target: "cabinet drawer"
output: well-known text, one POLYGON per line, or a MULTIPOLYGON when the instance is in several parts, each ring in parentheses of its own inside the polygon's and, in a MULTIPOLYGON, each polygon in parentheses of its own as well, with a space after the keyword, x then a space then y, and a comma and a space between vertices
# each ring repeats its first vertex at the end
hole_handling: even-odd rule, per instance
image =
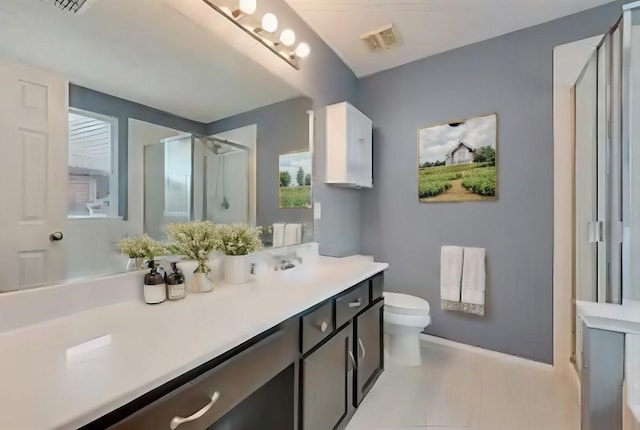
POLYGON ((353 289, 336 299, 336 326, 339 327, 349 321, 369 304, 370 293, 369 284, 369 279, 359 284, 353 289))
POLYGON ((384 273, 380 273, 371 279, 371 302, 373 302, 382 297, 383 297, 384 285, 384 273))
POLYGON ((110 428, 115 430, 168 429, 173 417, 189 417, 201 410, 211 403, 214 396, 217 400, 200 418, 179 425, 179 430, 205 430, 246 398, 295 361, 299 355, 297 351, 298 329, 297 321, 292 321, 271 335, 199 377, 189 382, 110 428))
POLYGON ((333 301, 330 300, 301 318, 302 340, 302 353, 306 353, 308 351, 333 332, 334 328, 333 320, 333 301))

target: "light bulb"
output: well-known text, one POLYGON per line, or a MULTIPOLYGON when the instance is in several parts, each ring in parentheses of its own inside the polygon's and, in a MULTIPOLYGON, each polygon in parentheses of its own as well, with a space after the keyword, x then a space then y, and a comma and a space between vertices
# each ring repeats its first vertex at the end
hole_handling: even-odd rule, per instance
POLYGON ((295 33, 291 30, 290 29, 286 29, 281 33, 280 37, 280 41, 286 46, 291 46, 295 43, 296 37, 295 33))
POLYGON ((295 54, 299 57, 302 58, 306 58, 310 53, 310 49, 309 45, 303 42, 299 44, 295 50, 295 54))
POLYGON ((257 0, 239 0, 239 9, 246 14, 250 15, 254 13, 256 11, 257 7, 257 0))
POLYGON ((268 13, 263 16, 261 24, 262 28, 266 31, 272 33, 276 31, 278 27, 278 22, 277 18, 274 14, 270 13, 268 13))

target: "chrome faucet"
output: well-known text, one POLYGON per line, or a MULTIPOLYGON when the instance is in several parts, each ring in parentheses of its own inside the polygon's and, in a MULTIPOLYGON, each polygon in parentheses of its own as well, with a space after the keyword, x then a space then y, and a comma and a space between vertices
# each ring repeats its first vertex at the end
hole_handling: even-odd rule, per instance
POLYGON ((274 255, 273 258, 275 262, 275 270, 278 271, 288 270, 296 267, 296 262, 301 264, 304 260, 295 253, 291 254, 279 255, 274 255))

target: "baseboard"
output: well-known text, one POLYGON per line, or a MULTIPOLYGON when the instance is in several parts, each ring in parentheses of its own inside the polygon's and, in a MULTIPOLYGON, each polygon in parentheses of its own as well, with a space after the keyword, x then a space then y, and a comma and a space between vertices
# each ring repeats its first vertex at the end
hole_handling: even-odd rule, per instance
POLYGON ((479 347, 473 346, 431 335, 421 333, 419 337, 421 341, 428 342, 445 346, 470 352, 487 356, 501 360, 508 361, 514 363, 535 367, 539 369, 550 371, 554 371, 554 368, 551 364, 543 363, 529 359, 508 354, 485 349, 479 347))

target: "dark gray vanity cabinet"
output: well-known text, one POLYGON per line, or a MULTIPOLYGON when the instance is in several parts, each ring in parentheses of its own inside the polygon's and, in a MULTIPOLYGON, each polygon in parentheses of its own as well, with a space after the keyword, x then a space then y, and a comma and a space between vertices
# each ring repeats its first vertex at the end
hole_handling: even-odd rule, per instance
POLYGON ((590 328, 583 324, 583 331, 581 383, 581 398, 582 430, 619 430, 623 428, 623 390, 624 368, 624 334, 616 332, 590 328))
POLYGON ((355 331, 354 341, 357 354, 356 361, 357 365, 354 403, 357 407, 375 383, 378 377, 383 371, 383 362, 384 354, 382 346, 383 342, 383 302, 379 301, 356 318, 354 327, 355 331))
POLYGON ((303 360, 301 381, 303 388, 302 411, 303 430, 332 430, 337 428, 350 417, 352 408, 351 403, 353 388, 353 365, 355 361, 352 350, 352 327, 350 323, 341 329, 336 335, 303 360))
POLYGON ((383 352, 383 274, 378 274, 308 309, 214 359, 172 380, 85 426, 81 430, 129 430, 152 429, 192 430, 344 430, 357 408, 384 369, 383 352))
POLYGON ((383 276, 379 275, 371 279, 361 282, 343 293, 312 309, 301 317, 301 351, 304 355, 301 371, 301 430, 343 430, 358 406, 384 370, 383 333, 383 305, 382 292, 383 276), (330 332, 332 327, 336 328, 335 333, 330 332))

